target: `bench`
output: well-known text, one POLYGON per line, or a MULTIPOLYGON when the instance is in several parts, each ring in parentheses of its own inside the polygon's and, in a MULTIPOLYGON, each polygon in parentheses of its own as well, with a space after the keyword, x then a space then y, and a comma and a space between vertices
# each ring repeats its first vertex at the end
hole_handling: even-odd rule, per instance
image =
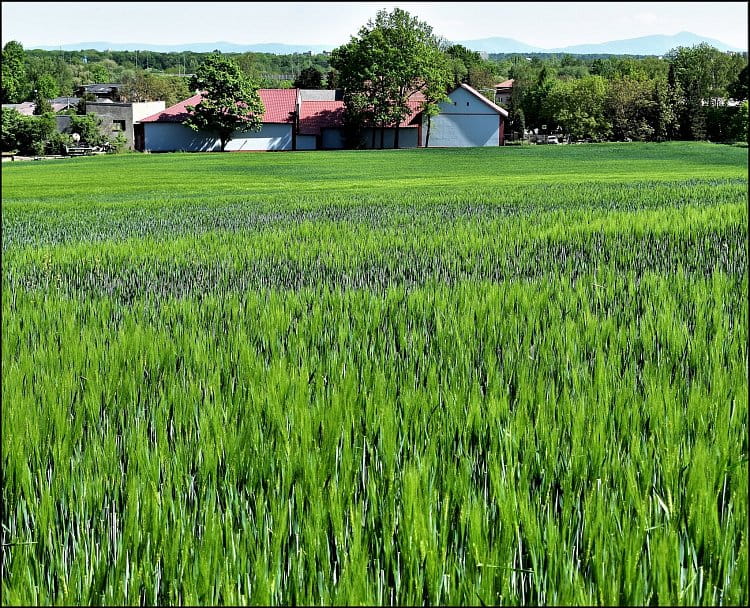
POLYGON ((94 147, 84 146, 70 147, 66 146, 66 154, 70 156, 85 156, 92 155, 94 151, 94 147))

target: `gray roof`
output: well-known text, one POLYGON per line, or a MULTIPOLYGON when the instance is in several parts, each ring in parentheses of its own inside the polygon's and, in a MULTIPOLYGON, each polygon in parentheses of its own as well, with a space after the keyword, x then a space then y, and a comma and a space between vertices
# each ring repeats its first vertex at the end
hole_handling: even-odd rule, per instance
POLYGON ((304 102, 307 101, 341 101, 343 98, 343 91, 339 90, 315 89, 299 89, 300 101, 304 102))
POLYGON ((122 84, 113 83, 109 84, 94 84, 84 85, 78 88, 94 94, 98 94, 109 93, 113 91, 122 88, 122 84))

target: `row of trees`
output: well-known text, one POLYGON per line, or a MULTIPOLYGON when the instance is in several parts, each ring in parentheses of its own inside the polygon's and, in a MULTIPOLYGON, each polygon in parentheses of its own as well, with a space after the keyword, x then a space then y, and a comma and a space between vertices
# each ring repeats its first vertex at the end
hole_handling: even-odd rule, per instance
MULTIPOLYGON (((127 98, 147 95, 149 100, 156 99, 170 101, 179 94, 178 90, 187 89, 189 78, 208 57, 220 53, 128 51, 98 51, 94 50, 66 51, 25 50, 19 41, 9 41, 2 49, 3 74, 1 91, 2 103, 17 103, 34 100, 34 91, 44 90, 48 97, 73 96, 79 86, 96 83, 120 83, 125 85, 123 91, 127 98)), ((299 77, 304 70, 319 75, 321 82, 317 88, 323 88, 329 67, 328 58, 324 53, 316 55, 255 53, 230 54, 244 74, 263 86, 284 88, 293 86, 293 79, 280 79, 281 75, 294 75, 299 77)))
POLYGON ((653 140, 679 139, 690 140, 710 139, 718 141, 747 140, 747 98, 748 76, 746 56, 725 54, 706 44, 693 47, 680 47, 673 50, 663 59, 634 60, 630 58, 594 60, 591 73, 578 78, 559 78, 544 64, 537 70, 523 63, 513 66, 511 73, 515 81, 509 107, 511 129, 519 133, 527 129, 557 129, 575 138, 653 140))

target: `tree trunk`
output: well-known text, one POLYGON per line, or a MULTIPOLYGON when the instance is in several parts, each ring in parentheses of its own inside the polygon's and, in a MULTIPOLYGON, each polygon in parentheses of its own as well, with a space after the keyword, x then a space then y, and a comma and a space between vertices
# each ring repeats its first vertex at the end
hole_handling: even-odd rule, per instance
POLYGON ((429 143, 431 124, 431 117, 432 116, 428 115, 427 120, 427 130, 425 142, 425 148, 429 147, 429 143))

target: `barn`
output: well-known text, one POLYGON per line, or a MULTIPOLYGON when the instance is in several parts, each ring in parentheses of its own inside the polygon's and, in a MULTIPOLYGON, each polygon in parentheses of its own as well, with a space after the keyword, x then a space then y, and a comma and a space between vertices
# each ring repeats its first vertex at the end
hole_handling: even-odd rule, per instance
MULTIPOLYGON (((265 107, 261 130, 257 132, 236 132, 226 147, 226 151, 257 151, 342 149, 344 145, 344 103, 339 92, 298 89, 259 89, 258 93, 265 107)), ((440 113, 428 122, 421 109, 423 97, 418 94, 409 99, 410 113, 399 126, 399 148, 496 146, 504 144, 504 126, 508 113, 468 85, 462 84, 449 93, 449 100, 440 104, 440 113)), ((188 116, 187 106, 198 105, 202 95, 196 95, 143 119, 136 126, 136 139, 139 150, 153 152, 184 151, 204 152, 220 150, 220 140, 215 134, 208 132, 196 132, 181 124, 188 116)), ((364 148, 393 148, 395 143, 395 128, 382 129, 365 126, 361 143, 364 148)))
MULTIPOLYGON (((226 151, 262 151, 291 150, 295 148, 295 114, 297 102, 297 89, 259 89, 258 93, 265 107, 265 111, 260 131, 236 132, 226 146, 226 151)), ((202 95, 197 94, 162 111, 140 120, 142 150, 152 152, 185 151, 198 152, 219 151, 221 147, 218 135, 208 132, 197 132, 181 124, 188 116, 187 106, 198 105, 202 95)))
POLYGON ((427 117, 423 118, 423 126, 421 136, 421 145, 432 147, 479 147, 504 145, 504 127, 508 112, 485 97, 469 85, 462 84, 449 93, 449 100, 438 105, 441 113, 431 118, 429 126, 429 142, 427 117))

